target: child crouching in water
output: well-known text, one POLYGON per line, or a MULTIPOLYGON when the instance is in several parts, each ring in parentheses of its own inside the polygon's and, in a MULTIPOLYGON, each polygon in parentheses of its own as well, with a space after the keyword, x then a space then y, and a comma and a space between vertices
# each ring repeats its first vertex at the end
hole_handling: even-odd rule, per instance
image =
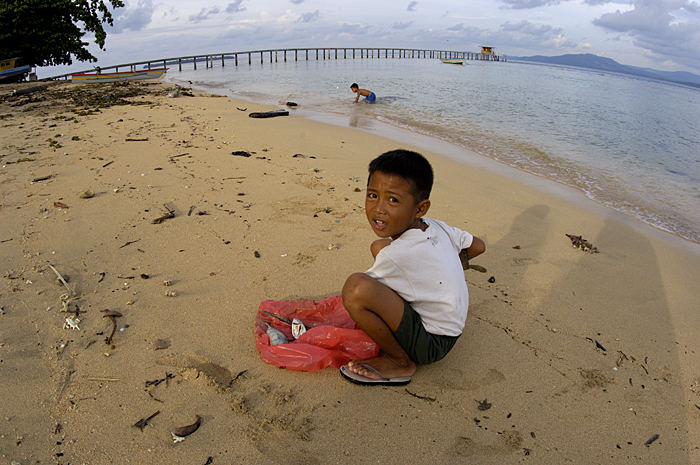
POLYGON ((352 382, 363 384, 407 384, 416 370, 416 364, 427 364, 440 360, 451 350, 464 328, 468 309, 468 293, 461 259, 472 259, 485 251, 485 244, 481 239, 437 220, 424 217, 430 206, 429 197, 433 182, 433 172, 429 163, 420 153, 404 150, 394 150, 381 155, 370 163, 365 205, 367 219, 378 238, 370 246, 375 264, 364 273, 354 273, 346 280, 342 292, 343 304, 358 327, 368 334, 382 348, 378 358, 361 361, 351 361, 340 369, 342 375, 352 382))
POLYGON ((363 101, 369 103, 376 103, 376 95, 371 91, 367 89, 360 89, 357 83, 353 83, 350 87, 352 91, 357 94, 355 100, 356 104, 359 100, 360 96, 364 97, 363 101))

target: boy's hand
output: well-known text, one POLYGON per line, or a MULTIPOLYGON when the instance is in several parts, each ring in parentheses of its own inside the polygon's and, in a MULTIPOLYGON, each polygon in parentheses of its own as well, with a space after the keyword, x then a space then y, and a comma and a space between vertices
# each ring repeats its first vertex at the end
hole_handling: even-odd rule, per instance
POLYGON ((470 266, 468 258, 467 249, 463 249, 459 252, 459 256, 463 269, 464 270, 468 270, 470 266))
POLYGON ((485 252, 486 248, 485 243, 478 237, 474 236, 473 238, 472 245, 466 249, 462 249, 459 253, 460 260, 465 271, 471 268, 482 268, 484 272, 486 268, 480 267, 478 265, 470 266, 469 263, 469 258, 473 258, 485 252))

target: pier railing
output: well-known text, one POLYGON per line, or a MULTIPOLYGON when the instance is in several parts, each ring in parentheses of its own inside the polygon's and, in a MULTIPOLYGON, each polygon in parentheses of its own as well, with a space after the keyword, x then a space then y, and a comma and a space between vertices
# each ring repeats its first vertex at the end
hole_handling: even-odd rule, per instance
POLYGON ((239 66, 239 61, 252 65, 254 59, 262 64, 267 61, 271 63, 281 61, 337 60, 342 59, 377 59, 381 58, 408 59, 413 58, 478 60, 483 61, 507 61, 507 56, 476 52, 430 49, 378 48, 303 48, 271 49, 195 55, 148 60, 103 67, 95 67, 85 70, 49 77, 41 80, 69 79, 73 73, 86 73, 93 72, 97 69, 101 72, 117 72, 127 70, 132 71, 177 65, 180 72, 184 65, 192 64, 195 70, 199 64, 204 63, 205 68, 213 67, 219 60, 223 68, 228 60, 232 60, 235 66, 239 66))

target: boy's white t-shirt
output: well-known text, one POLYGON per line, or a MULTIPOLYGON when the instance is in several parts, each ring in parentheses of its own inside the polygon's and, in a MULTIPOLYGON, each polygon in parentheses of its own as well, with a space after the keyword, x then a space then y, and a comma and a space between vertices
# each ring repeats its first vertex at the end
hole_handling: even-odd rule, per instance
POLYGON ((440 221, 428 218, 422 218, 428 225, 425 231, 418 229, 409 229, 389 245, 381 249, 377 255, 374 264, 366 273, 392 289, 413 307, 420 316, 426 331, 437 335, 458 336, 462 333, 467 317, 469 296, 459 255, 459 251, 472 245, 473 236, 469 233, 450 226, 440 221))

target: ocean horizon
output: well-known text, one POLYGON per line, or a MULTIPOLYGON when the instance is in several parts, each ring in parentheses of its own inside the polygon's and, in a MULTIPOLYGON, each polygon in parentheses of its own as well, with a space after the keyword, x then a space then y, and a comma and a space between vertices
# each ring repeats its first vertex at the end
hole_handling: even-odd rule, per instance
POLYGON ((240 64, 221 67, 220 61, 210 68, 170 70, 165 79, 176 84, 259 103, 281 105, 294 100, 299 111, 333 123, 371 130, 372 122, 409 131, 453 144, 511 167, 576 188, 593 201, 691 242, 700 242, 700 89, 638 77, 585 69, 518 62, 497 62, 465 61, 464 65, 446 65, 435 59, 362 59, 240 64), (354 104, 355 95, 348 89, 353 81, 377 94, 376 104, 354 104))

